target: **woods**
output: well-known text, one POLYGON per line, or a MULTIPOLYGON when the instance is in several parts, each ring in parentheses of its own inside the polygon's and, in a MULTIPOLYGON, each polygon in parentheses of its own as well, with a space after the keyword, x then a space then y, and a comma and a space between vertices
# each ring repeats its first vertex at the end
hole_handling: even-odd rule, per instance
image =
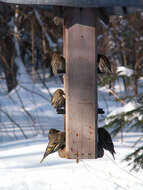
MULTIPOLYGON (((7 138, 13 140, 19 138, 15 132, 15 128, 19 129, 20 136, 26 138, 40 134, 47 135, 47 121, 50 127, 55 124, 44 118, 46 122, 43 122, 41 115, 45 112, 31 111, 27 104, 37 105, 35 96, 42 98, 43 104, 47 103, 49 104, 51 96, 54 90, 50 90, 47 82, 50 80, 54 81, 56 85, 54 87, 59 84, 63 87, 61 83, 54 75, 51 64, 53 55, 56 51, 63 55, 63 19, 61 16, 62 8, 57 7, 55 8, 49 7, 43 8, 31 6, 17 5, 9 5, 1 4, 0 9, 0 67, 1 89, 1 94, 5 93, 12 104, 18 104, 19 106, 17 110, 18 113, 19 107, 22 114, 21 123, 19 116, 14 115, 13 111, 6 110, 1 102, 0 114, 1 118, 1 124, 0 128, 2 132, 1 142, 7 135, 7 138), (6 118, 10 123, 12 131, 9 138, 9 131, 6 131, 4 126, 6 118), (26 96, 32 99, 26 103, 22 96, 20 94, 23 89, 26 96), (39 92, 39 88, 35 87, 40 82, 44 87, 43 93, 39 92), (16 99, 11 98, 12 93, 16 93, 16 99), (27 126, 29 125, 32 132, 27 132, 27 126), (23 124, 26 121, 26 131, 23 124), (30 87, 29 87, 25 84, 30 84, 30 87), (34 93, 34 99, 31 98, 34 93), (47 94, 44 94, 44 89, 47 94)), ((116 136, 120 134, 123 142, 124 140, 124 132, 135 130, 142 132, 143 128, 142 127, 143 121, 142 117, 143 109, 142 93, 143 57, 142 53, 143 51, 143 28, 141 24, 143 19, 143 12, 135 12, 137 13, 128 14, 124 16, 110 16, 110 20, 106 23, 100 18, 97 22, 97 54, 102 54, 107 56, 111 64, 112 74, 109 73, 98 75, 98 80, 99 92, 100 94, 100 87, 105 87, 108 92, 101 97, 103 98, 107 93, 118 106, 120 104, 123 108, 113 113, 110 109, 111 104, 106 101, 102 105, 105 109, 105 114, 98 117, 99 126, 103 126, 111 131, 111 135, 116 136)), ((127 160, 133 160, 133 169, 143 168, 142 159, 142 155, 143 145, 125 158, 127 160)), ((143 140, 141 136, 135 144, 143 140)), ((59 122, 63 124, 62 116, 59 122)), ((56 116, 52 116, 54 121, 56 116)), ((100 96, 99 98, 99 107, 100 105, 100 96)), ((47 117, 51 117, 50 113, 47 117)))

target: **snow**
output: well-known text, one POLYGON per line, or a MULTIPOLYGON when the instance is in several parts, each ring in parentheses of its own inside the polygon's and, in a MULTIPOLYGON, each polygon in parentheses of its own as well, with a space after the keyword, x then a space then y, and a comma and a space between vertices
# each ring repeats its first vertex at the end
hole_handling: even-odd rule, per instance
MULTIPOLYGON (((114 160, 109 152, 105 151, 104 157, 99 159, 85 160, 80 160, 77 165, 76 160, 60 158, 57 152, 49 155, 41 165, 40 162, 46 148, 48 142, 47 133, 51 127, 63 130, 64 126, 64 119, 62 115, 57 115, 55 110, 51 108, 49 90, 51 94, 58 88, 63 88, 63 85, 56 81, 49 78, 47 80, 47 84, 49 91, 40 83, 33 83, 24 66, 21 59, 17 57, 16 62, 18 66, 18 85, 12 92, 7 95, 2 94, 0 97, 0 109, 10 115, 14 120, 21 127, 28 138, 25 139, 17 125, 12 125, 7 115, 1 112, 0 119, 0 177, 1 181, 0 186, 0 190, 65 190, 63 189, 74 190, 76 189, 81 190, 93 190, 97 189, 104 190, 143 190, 143 181, 142 179, 143 173, 142 169, 138 172, 130 171, 131 167, 127 166, 127 162, 122 161, 127 154, 132 152, 135 148, 132 147, 134 142, 143 135, 139 132, 123 132, 123 143, 121 140, 120 134, 115 138, 113 139, 115 146, 116 155, 114 160)), ((99 88, 99 105, 104 108, 106 112, 105 114, 110 114, 112 110, 116 110, 112 114, 116 114, 123 110, 126 111, 134 109, 138 106, 135 102, 131 102, 124 106, 113 101, 113 97, 108 95, 108 90, 104 87, 99 88)), ((141 145, 143 141, 140 141, 137 146, 141 145)))
POLYGON ((135 73, 134 72, 133 70, 123 66, 118 66, 117 69, 118 74, 119 72, 119 76, 124 76, 122 75, 130 77, 131 76, 135 73))
POLYGON ((59 83, 56 83, 55 80, 48 82, 49 91, 48 89, 41 90, 41 86, 33 83, 31 78, 28 74, 25 68, 21 59, 17 57, 15 61, 18 67, 18 73, 17 77, 18 83, 17 87, 8 94, 4 96, 0 96, 0 101, 1 109, 0 107, 1 114, 0 121, 1 123, 0 128, 1 132, 0 137, 0 142, 4 142, 4 141, 24 138, 22 134, 21 127, 22 125, 26 137, 31 137, 40 133, 46 135, 50 128, 56 128, 63 129, 64 123, 63 116, 57 115, 55 109, 51 106, 50 101, 51 98, 49 92, 52 94, 58 87, 61 88, 64 86, 59 83), (10 123, 11 119, 15 121, 15 125, 10 123), (15 135, 14 135, 8 131, 15 131, 15 135), (8 117, 10 114, 10 118, 8 117))
POLYGON ((141 105, 132 101, 132 102, 127 103, 118 109, 116 109, 111 112, 110 113, 108 116, 108 117, 117 115, 118 114, 122 113, 125 112, 123 113, 127 112, 137 109, 140 105, 141 107, 141 105))
POLYGON ((34 189, 38 190, 51 189, 56 190, 69 189, 71 190, 76 189, 80 190, 87 189, 91 190, 100 188, 102 190, 122 189, 139 190, 143 188, 142 172, 134 173, 136 172, 130 172, 126 162, 121 162, 125 154, 131 151, 131 142, 127 142, 130 140, 134 140, 139 134, 134 137, 128 134, 128 136, 123 144, 118 140, 115 141, 116 158, 115 162, 109 153, 105 152, 104 158, 95 160, 81 160, 78 164, 73 160, 59 158, 58 154, 54 153, 48 156, 42 164, 39 162, 41 159, 46 147, 48 141, 47 137, 37 137, 26 140, 21 140, 10 143, 5 143, 0 145, 0 161, 1 159, 0 168, 0 176, 1 180, 0 187, 1 190, 12 190, 10 189, 19 190, 34 190, 34 189))
MULTIPOLYGON (((113 119, 113 116, 118 117, 122 114, 135 110, 140 107, 142 106, 140 104, 135 102, 136 101, 131 101, 127 103, 126 104, 121 106, 122 107, 118 107, 118 109, 115 109, 108 114, 107 115, 106 119, 105 120, 105 124, 107 124, 108 125, 111 121, 115 119, 114 117, 113 119)), ((139 118, 137 119, 141 121, 143 120, 143 118, 142 114, 138 112, 133 112, 135 113, 131 113, 133 114, 129 116, 125 116, 125 120, 130 121, 131 121, 135 118, 139 118)))

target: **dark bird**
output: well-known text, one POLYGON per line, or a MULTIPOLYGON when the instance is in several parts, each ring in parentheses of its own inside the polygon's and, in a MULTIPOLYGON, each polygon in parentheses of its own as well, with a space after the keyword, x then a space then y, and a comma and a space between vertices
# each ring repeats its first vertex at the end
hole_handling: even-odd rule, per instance
POLYGON ((52 56, 51 65, 52 71, 55 76, 58 76, 59 73, 65 73, 65 58, 63 56, 56 52, 54 52, 52 56))
POLYGON ((40 163, 43 162, 43 161, 48 155, 57 151, 60 149, 64 149, 65 145, 65 132, 62 132, 58 130, 54 129, 50 129, 49 132, 48 136, 49 140, 49 142, 47 146, 46 150, 42 159, 40 162, 40 163))
POLYGON ((106 56, 101 54, 98 54, 97 57, 98 69, 98 73, 112 73, 111 66, 111 64, 106 56))
POLYGON ((102 108, 98 108, 97 111, 98 114, 104 114, 105 113, 103 109, 102 108))
POLYGON ((101 144, 100 143, 99 141, 97 144, 97 158, 100 158, 104 156, 104 150, 101 144))
POLYGON ((109 151, 112 155, 115 160, 114 153, 115 155, 114 145, 112 141, 112 139, 110 135, 107 130, 106 130, 103 128, 98 128, 98 141, 99 145, 103 147, 105 149, 109 151))
POLYGON ((65 100, 64 96, 65 94, 63 90, 61 89, 57 89, 54 93, 51 99, 51 103, 53 107, 57 109, 57 110, 62 108, 63 107, 64 109, 65 105, 65 100))

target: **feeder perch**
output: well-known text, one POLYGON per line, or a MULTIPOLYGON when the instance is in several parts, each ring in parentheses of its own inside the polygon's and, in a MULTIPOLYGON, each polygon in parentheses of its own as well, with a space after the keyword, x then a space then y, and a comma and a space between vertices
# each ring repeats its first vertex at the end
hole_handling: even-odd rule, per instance
POLYGON ((65 109, 57 109, 57 114, 65 114, 65 109))
POLYGON ((63 70, 57 70, 57 73, 60 74, 65 74, 65 71, 63 70))

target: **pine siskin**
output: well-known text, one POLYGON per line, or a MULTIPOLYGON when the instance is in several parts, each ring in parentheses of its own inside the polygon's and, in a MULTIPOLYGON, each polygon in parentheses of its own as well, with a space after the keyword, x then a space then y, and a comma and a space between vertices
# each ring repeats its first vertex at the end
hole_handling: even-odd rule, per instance
POLYGON ((49 129, 48 138, 50 142, 53 138, 53 135, 54 137, 56 133, 61 132, 59 130, 52 128, 50 130, 49 129))
POLYGON ((61 158, 66 158, 66 149, 65 148, 67 147, 62 148, 64 149, 60 149, 59 148, 58 153, 61 158))
POLYGON ((60 149, 64 149, 65 147, 65 132, 62 132, 54 129, 50 129, 48 136, 49 138, 49 142, 43 157, 41 161, 40 162, 40 163, 43 162, 43 161, 48 155, 57 151, 60 149))
POLYGON ((61 55, 60 54, 55 52, 54 54, 53 52, 51 63, 52 70, 54 75, 57 76, 59 72, 60 73, 65 73, 65 58, 61 55))
POLYGON ((114 145, 112 141, 112 139, 110 135, 107 130, 106 130, 103 128, 98 128, 98 136, 99 144, 105 149, 109 151, 112 155, 115 160, 114 153, 115 155, 114 145))
POLYGON ((51 104, 52 104, 54 108, 59 109, 63 107, 65 107, 65 100, 64 96, 65 94, 63 90, 61 89, 57 89, 54 93, 51 100, 51 104))
POLYGON ((54 16, 53 20, 54 24, 58 26, 59 25, 63 25, 64 21, 64 19, 63 18, 58 16, 54 16))
POLYGON ((112 73, 111 66, 111 64, 106 56, 101 54, 98 54, 97 57, 98 69, 98 73, 112 73))

